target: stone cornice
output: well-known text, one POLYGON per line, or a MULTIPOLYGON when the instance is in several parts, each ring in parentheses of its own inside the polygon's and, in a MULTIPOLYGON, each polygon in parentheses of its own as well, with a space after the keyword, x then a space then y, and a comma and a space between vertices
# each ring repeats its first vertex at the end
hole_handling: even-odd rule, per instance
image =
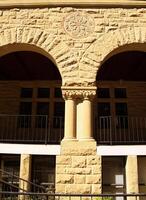
POLYGON ((61 87, 62 89, 62 93, 65 100, 70 99, 88 99, 92 100, 95 96, 96 95, 96 91, 97 87, 93 86, 94 87, 63 87, 65 86, 61 87))
POLYGON ((45 6, 49 7, 54 6, 78 6, 82 7, 83 6, 88 7, 93 6, 93 7, 97 6, 114 7, 146 7, 146 1, 144 0, 91 0, 93 1, 89 0, 0 0, 0 5, 1 9, 3 7, 40 7, 45 6))

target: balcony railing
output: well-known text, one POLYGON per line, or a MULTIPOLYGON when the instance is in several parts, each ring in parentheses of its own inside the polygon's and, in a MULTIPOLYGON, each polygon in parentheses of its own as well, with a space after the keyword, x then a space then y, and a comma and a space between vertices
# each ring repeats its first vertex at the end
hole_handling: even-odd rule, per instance
POLYGON ((54 117, 50 118, 46 115, 2 115, 1 113, 0 118, 0 142, 7 143, 41 143, 45 144, 52 143, 60 143, 61 139, 63 138, 64 128, 64 121, 63 117, 54 117))
POLYGON ((99 118, 95 120, 95 127, 94 136, 98 144, 112 144, 110 145, 119 144, 146 144, 146 117, 136 117, 122 116, 118 116, 114 118, 110 116, 102 116, 104 117, 99 117, 99 118))

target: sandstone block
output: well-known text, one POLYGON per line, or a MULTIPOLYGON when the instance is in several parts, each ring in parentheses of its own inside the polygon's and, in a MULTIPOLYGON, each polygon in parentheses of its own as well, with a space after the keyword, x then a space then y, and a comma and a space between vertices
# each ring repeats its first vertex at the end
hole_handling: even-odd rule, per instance
POLYGON ((101 182, 101 174, 97 175, 87 175, 86 178, 86 183, 89 184, 97 184, 101 182))
POLYGON ((86 174, 84 175, 88 174, 91 174, 92 169, 90 168, 66 168, 66 173, 71 174, 86 174))
POLYGON ((86 167, 86 157, 84 156, 73 156, 72 159, 72 167, 82 168, 86 167))
POLYGON ((56 159, 56 164, 63 165, 71 165, 72 159, 71 161, 71 156, 64 156, 60 155, 62 156, 57 156, 56 159))
POLYGON ((87 165, 101 165, 101 156, 88 156, 87 159, 87 165))
POLYGON ((85 184, 86 176, 84 175, 75 175, 74 178, 74 183, 77 184, 85 184))
POLYGON ((66 172, 66 167, 68 166, 63 165, 59 166, 61 165, 58 166, 57 164, 56 169, 56 174, 65 174, 66 172))
POLYGON ((102 169, 100 168, 102 168, 101 165, 94 165, 96 166, 92 166, 92 173, 95 174, 100 174, 102 169))
POLYGON ((64 184, 56 184, 56 193, 65 193, 65 189, 66 185, 64 184))
POLYGON ((71 194, 90 194, 91 192, 91 185, 87 184, 68 184, 66 187, 66 193, 71 194))
POLYGON ((92 187, 92 194, 101 194, 102 191, 101 184, 93 184, 92 187))
POLYGON ((92 155, 96 155, 96 142, 92 141, 93 142, 86 142, 84 141, 80 142, 76 142, 62 141, 61 146, 61 154, 66 155, 81 156, 92 155), (74 148, 74 145, 76 145, 76 148, 74 148))
POLYGON ((56 183, 64 184, 69 183, 70 183, 70 184, 74 182, 74 176, 73 175, 63 174, 58 174, 56 178, 56 183))

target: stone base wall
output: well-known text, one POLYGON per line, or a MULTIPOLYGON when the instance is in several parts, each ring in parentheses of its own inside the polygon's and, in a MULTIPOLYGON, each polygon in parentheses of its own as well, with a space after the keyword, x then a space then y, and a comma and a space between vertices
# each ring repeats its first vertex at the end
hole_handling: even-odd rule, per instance
POLYGON ((61 155, 57 156, 56 161, 56 193, 60 193, 69 194, 69 193, 76 194, 96 194, 101 193, 101 156, 97 156, 96 153, 96 146, 95 142, 69 142, 65 141, 67 142, 62 142, 61 147, 61 155))

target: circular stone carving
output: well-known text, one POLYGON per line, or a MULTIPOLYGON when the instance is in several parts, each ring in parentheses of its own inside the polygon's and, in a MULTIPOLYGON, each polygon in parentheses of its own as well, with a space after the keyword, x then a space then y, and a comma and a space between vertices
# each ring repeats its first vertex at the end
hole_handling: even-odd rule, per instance
POLYGON ((81 12, 75 12, 77 13, 73 13, 67 16, 64 21, 64 27, 65 31, 73 37, 82 39, 84 36, 84 38, 87 37, 92 33, 93 33, 95 25, 94 20, 93 18, 86 14, 81 12))

